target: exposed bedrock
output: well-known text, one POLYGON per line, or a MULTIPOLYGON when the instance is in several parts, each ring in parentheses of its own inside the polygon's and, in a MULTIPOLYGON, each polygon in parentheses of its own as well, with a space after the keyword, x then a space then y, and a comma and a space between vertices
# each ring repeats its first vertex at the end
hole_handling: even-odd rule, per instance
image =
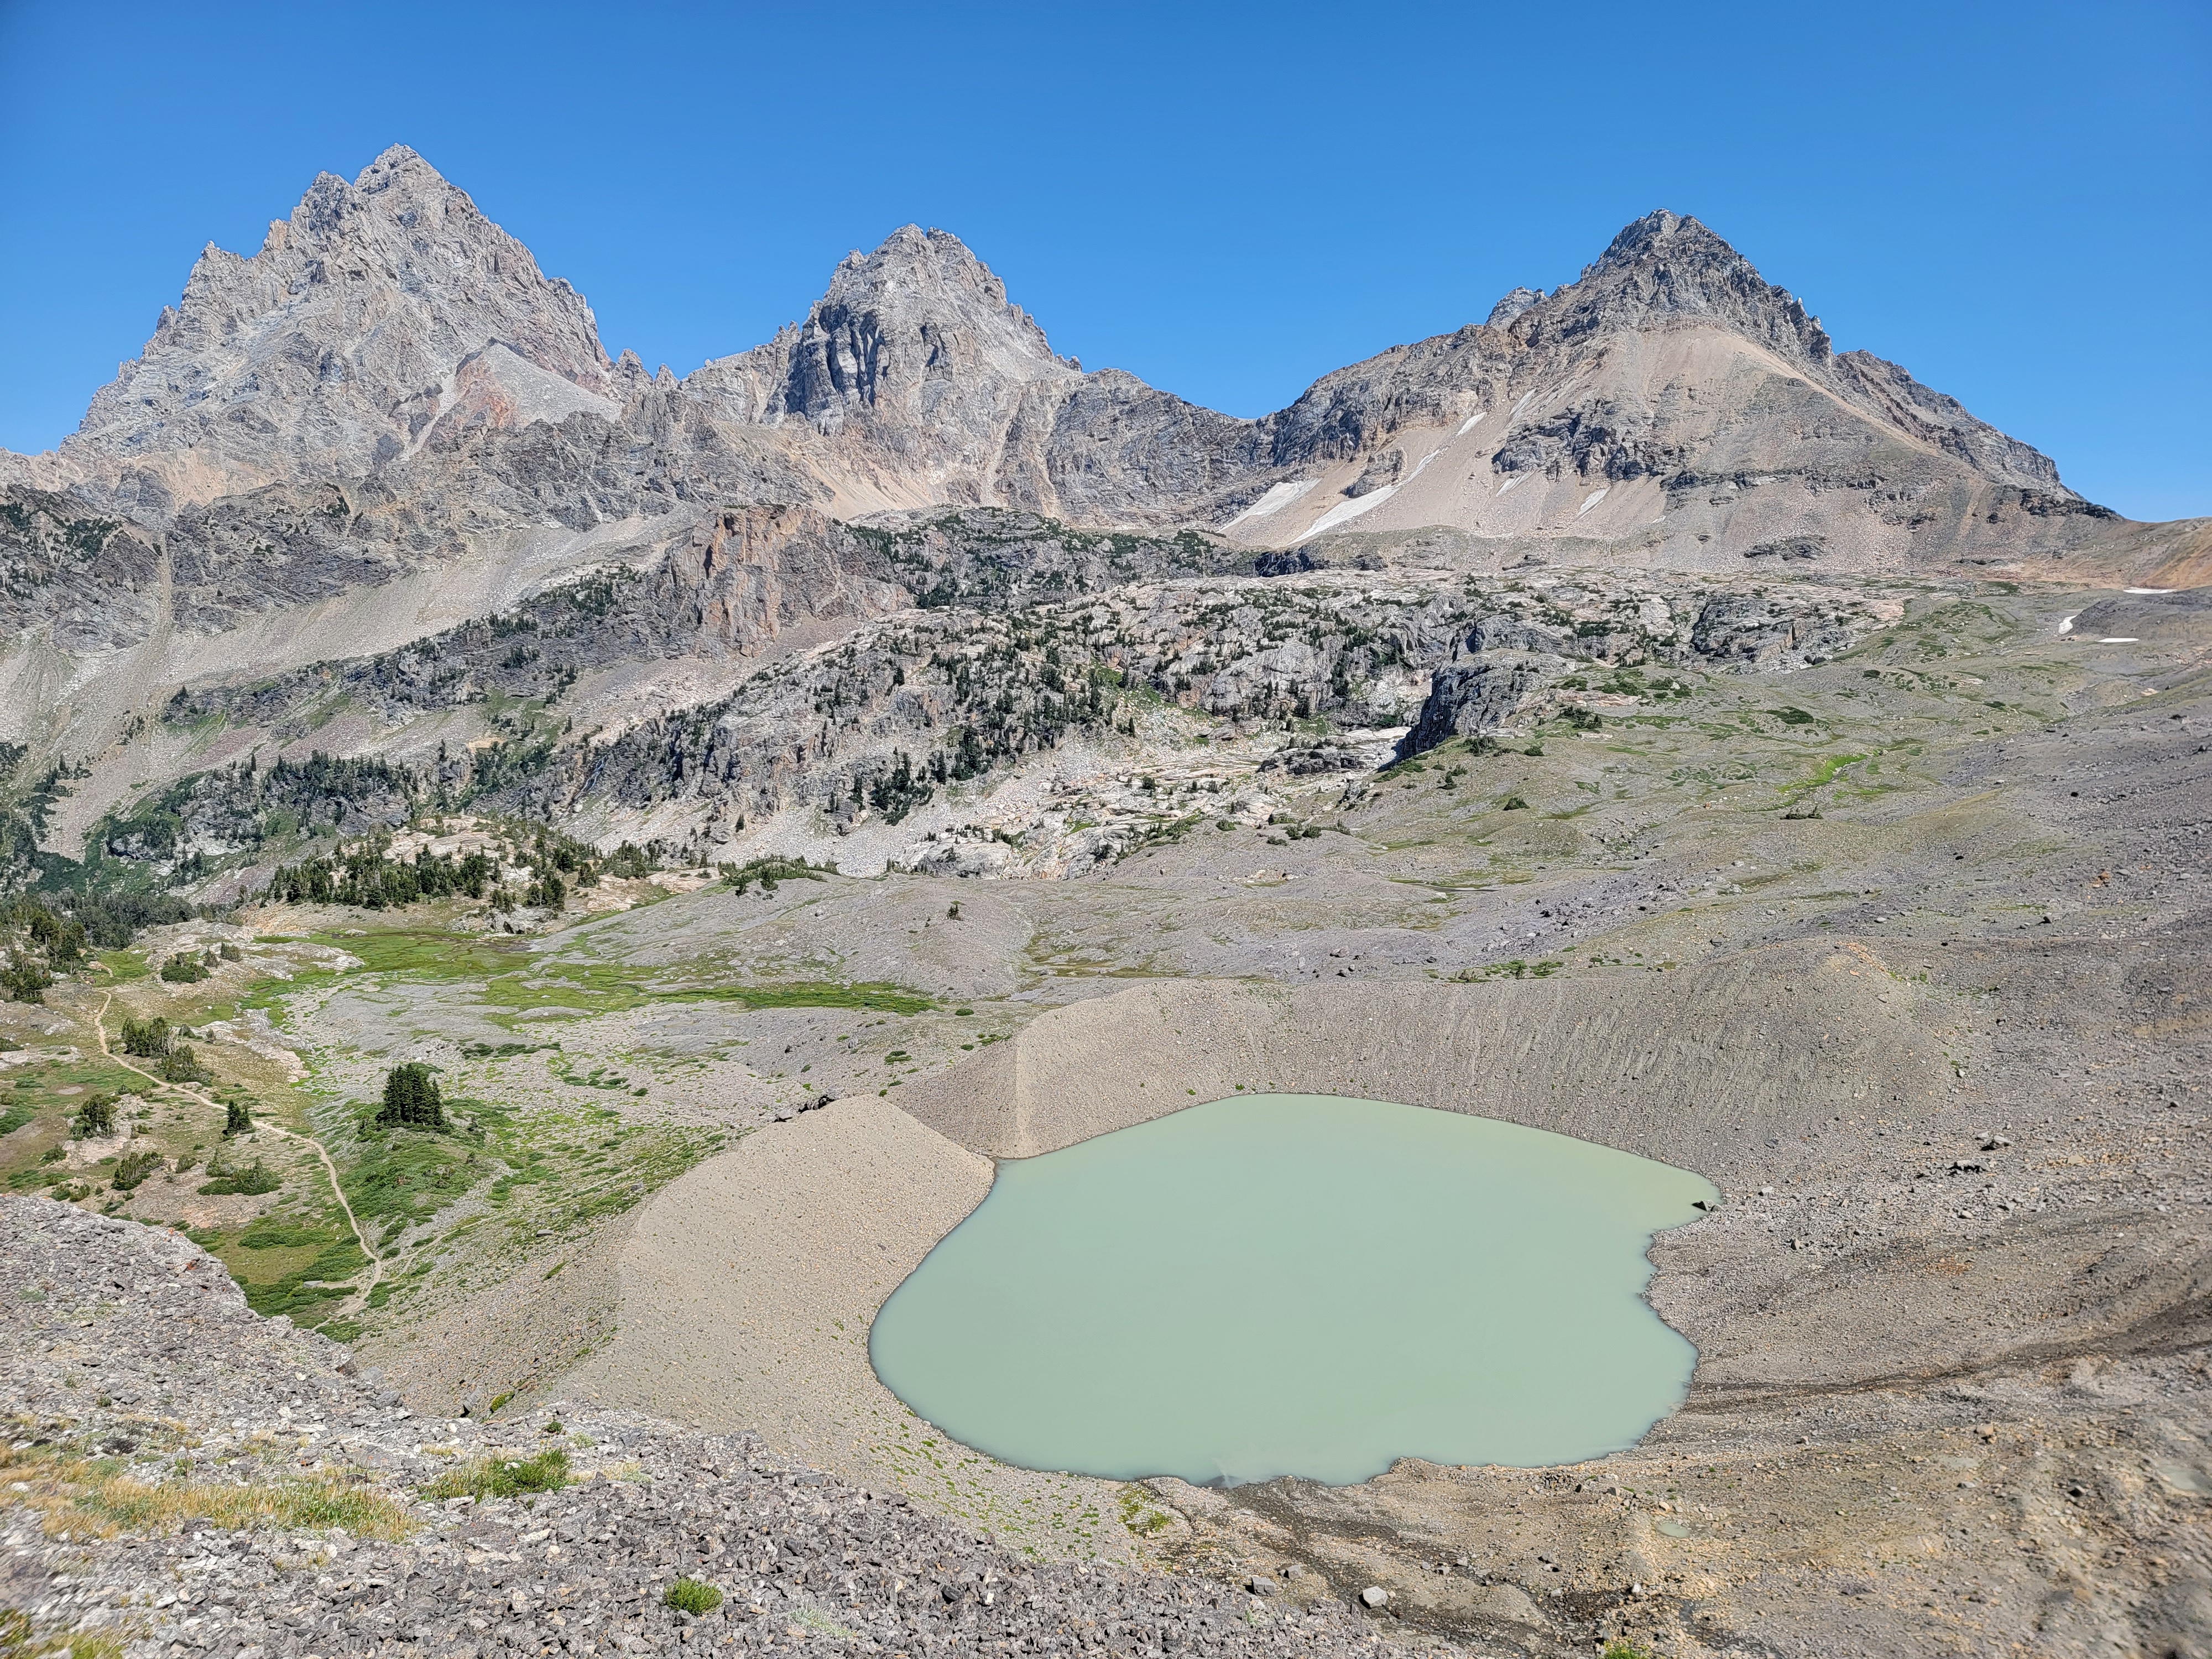
POLYGON ((1437 669, 1415 724, 1398 746, 1401 756, 1418 755, 1454 738, 1494 732, 1508 724, 1530 696, 1565 673, 1571 665, 1554 659, 1500 651, 1437 669))

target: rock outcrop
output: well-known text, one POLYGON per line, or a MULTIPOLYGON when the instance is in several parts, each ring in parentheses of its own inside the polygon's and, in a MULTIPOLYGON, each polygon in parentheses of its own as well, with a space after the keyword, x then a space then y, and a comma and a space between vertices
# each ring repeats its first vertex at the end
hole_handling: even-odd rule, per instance
POLYGON ((351 183, 325 173, 250 258, 209 245, 194 266, 179 305, 166 309, 143 353, 94 397, 79 431, 63 447, 62 460, 98 477, 142 471, 135 499, 150 506, 161 491, 183 502, 297 477, 352 479, 419 446, 427 430, 445 416, 512 427, 582 410, 612 416, 623 405, 622 381, 601 348, 591 308, 568 283, 542 275, 531 254, 410 149, 393 146, 351 183))
POLYGON ((2100 514, 2064 488, 2050 460, 1867 353, 1836 354, 1817 319, 1699 222, 1662 210, 1628 226, 1578 280, 1551 293, 1516 288, 1478 325, 1401 347, 1324 377, 1288 408, 1255 421, 1206 411, 1114 369, 1090 373, 1053 350, 1042 330, 957 236, 910 226, 842 264, 803 323, 681 380, 605 356, 589 307, 411 150, 392 149, 350 184, 325 174, 250 259, 210 248, 142 355, 95 397, 82 428, 52 455, 0 461, 0 480, 77 492, 91 509, 154 527, 238 496, 248 519, 324 489, 387 507, 370 525, 398 559, 426 541, 442 549, 690 504, 811 503, 840 516, 968 505, 1032 510, 1079 525, 1227 525, 1243 541, 1276 547, 1335 530, 1455 526, 1482 535, 1597 536, 1670 563, 1708 563, 1784 535, 1821 537, 1841 568, 1904 563, 1970 542, 2033 553, 2080 542, 2100 514))
POLYGON ((1486 654, 1438 669, 1414 726, 1402 741, 1400 752, 1407 757, 1424 752, 1453 738, 1492 732, 1507 725, 1532 694, 1558 678, 1565 665, 1512 652, 1486 654))

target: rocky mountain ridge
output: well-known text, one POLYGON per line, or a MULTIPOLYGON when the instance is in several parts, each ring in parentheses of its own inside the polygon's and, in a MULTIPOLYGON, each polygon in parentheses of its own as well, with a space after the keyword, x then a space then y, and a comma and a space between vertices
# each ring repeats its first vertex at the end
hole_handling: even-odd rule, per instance
MULTIPOLYGON (((803 322, 681 379, 605 353, 588 305, 413 151, 393 148, 349 183, 325 174, 250 259, 210 248, 141 356, 95 397, 81 430, 49 455, 0 458, 0 738, 95 775, 55 820, 58 851, 129 793, 280 744, 371 754, 432 705, 521 698, 533 708, 446 737, 501 748, 571 733, 579 776, 589 744, 658 725, 704 729, 763 664, 909 605, 979 611, 1106 592, 1118 583, 1366 568, 1439 585, 1541 564, 1695 574, 1715 592, 1747 579, 2178 569, 2203 555, 2205 527, 2131 526, 2066 489, 2051 462, 1878 358, 1835 350, 1816 318, 1698 221, 1662 210, 1628 226, 1575 283, 1507 295, 1480 323, 1326 374, 1289 407, 1254 421, 1223 415, 1063 356, 957 236, 909 226, 842 263, 803 322), (503 642, 500 620, 618 594, 581 640, 503 642)), ((824 749, 794 727, 769 746, 817 765, 824 749)), ((893 721, 879 736, 920 758, 921 734, 893 721)))
MULTIPOLYGON (((1516 289, 1480 325, 1400 348, 1324 377, 1285 410, 1251 421, 1203 410, 1115 370, 1090 373, 1053 351, 1043 331, 956 236, 910 226, 842 262, 803 324, 682 380, 607 358, 588 306, 412 151, 395 146, 349 184, 325 173, 250 259, 210 247, 142 355, 95 397, 81 429, 50 456, 11 459, 7 473, 156 523, 186 504, 312 477, 338 486, 395 471, 419 495, 423 480, 403 465, 427 449, 520 471, 524 455, 486 456, 485 438, 541 425, 643 438, 683 469, 748 431, 775 435, 746 465, 712 466, 700 481, 734 500, 813 503, 837 513, 958 504, 1018 506, 1080 523, 1260 523, 1249 509, 1292 472, 1372 457, 1405 431, 1491 418, 1485 444, 1504 439, 1548 376, 1580 380, 1598 365, 1583 353, 1607 341, 1689 330, 1756 350, 1869 427, 1961 467, 1975 484, 2037 495, 2046 512, 2082 507, 2049 460, 1865 352, 1836 354, 1816 319, 1699 222, 1661 210, 1626 228, 1578 280, 1548 295, 1516 289), (678 393, 680 406, 648 409, 653 390, 678 393)), ((1569 443, 1565 458, 1578 478, 1616 482, 1693 463, 1664 409, 1613 410, 1654 429, 1643 442, 1569 443)), ((1567 419, 1587 428, 1601 407, 1585 393, 1567 419)))

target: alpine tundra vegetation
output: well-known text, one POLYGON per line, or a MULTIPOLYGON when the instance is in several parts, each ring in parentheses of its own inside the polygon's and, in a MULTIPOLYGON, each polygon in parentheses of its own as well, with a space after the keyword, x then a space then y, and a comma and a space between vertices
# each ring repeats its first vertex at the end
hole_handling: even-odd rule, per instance
MULTIPOLYGON (((392 148, 351 181, 324 174, 248 258, 210 246, 149 338, 56 450, 0 460, 0 1652, 222 1656, 795 1650, 827 1653, 2200 1654, 2212 1650, 2207 822, 2212 822, 2212 522, 2135 523, 2074 493, 2050 459, 1824 326, 1696 218, 1653 211, 1559 289, 1516 288, 1468 325, 1336 370, 1273 415, 1238 419, 1065 356, 956 236, 913 225, 842 261, 802 321, 683 378, 605 350, 589 305, 410 149, 392 148), (1238 1124, 1310 1097, 1493 1118, 1682 1182, 1681 1212, 1614 1269, 1634 1337, 1565 1369, 1656 1402, 1581 1462, 1457 1466, 1363 1432, 1350 1475, 1189 1483, 1119 1445, 1105 1474, 1001 1462, 919 1416, 871 1367, 878 1310, 991 1192, 997 1160, 1035 1158, 1240 1095, 1238 1124), (1606 1379, 1649 1349, 1688 1377, 1606 1379)), ((1298 1361, 1474 1348, 1433 1250, 1396 1247, 1350 1285, 1297 1254, 1154 1259, 1175 1231, 1136 1203, 1090 1200, 1087 1275, 1024 1291, 1055 1318, 1142 1256, 1200 1325, 1266 1326, 1274 1387, 1298 1361)), ((1127 1404, 1174 1391, 1183 1346, 1085 1327, 1127 1404)), ((1362 1235, 1349 1178, 1291 1218, 1316 1238, 1362 1235)))

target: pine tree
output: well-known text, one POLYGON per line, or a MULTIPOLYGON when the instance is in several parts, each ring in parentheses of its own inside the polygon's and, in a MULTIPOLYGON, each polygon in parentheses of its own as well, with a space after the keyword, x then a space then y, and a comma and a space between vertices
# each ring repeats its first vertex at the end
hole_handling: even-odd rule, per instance
POLYGON ((380 1125, 398 1125, 441 1131, 447 1126, 439 1091, 428 1067, 420 1061, 410 1061, 392 1068, 387 1074, 381 1107, 375 1119, 380 1125))

